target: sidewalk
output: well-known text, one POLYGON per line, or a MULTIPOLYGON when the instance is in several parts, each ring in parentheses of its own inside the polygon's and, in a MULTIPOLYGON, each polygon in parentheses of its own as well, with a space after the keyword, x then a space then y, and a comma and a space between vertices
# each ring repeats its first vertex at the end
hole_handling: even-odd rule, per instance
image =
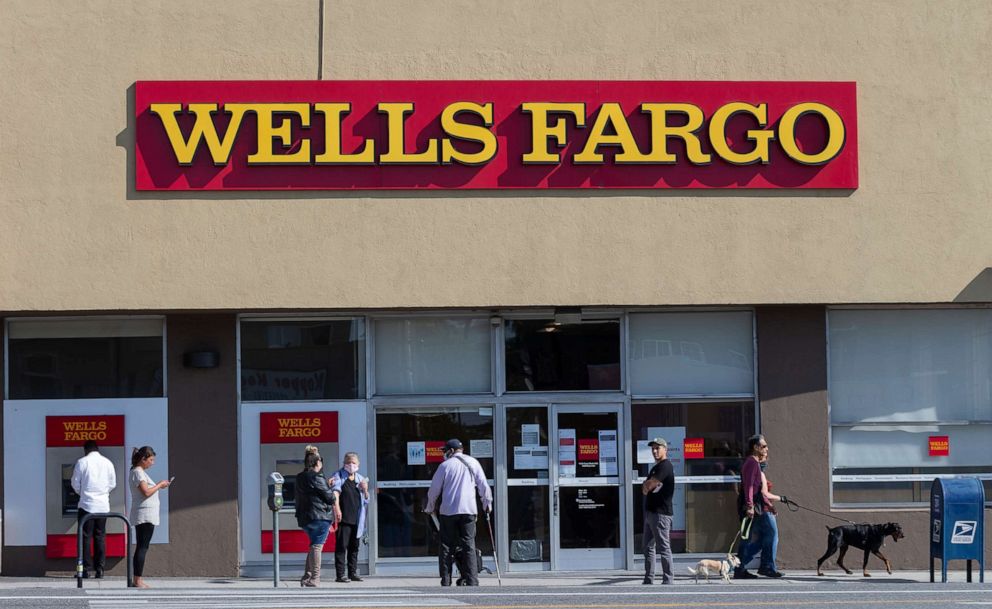
MULTIPOLYGON (((839 584, 857 584, 874 587, 880 586, 929 584, 929 571, 898 571, 890 575, 883 572, 874 572, 871 578, 833 573, 818 577, 814 571, 790 571, 787 577, 779 579, 734 580, 733 586, 778 586, 799 585, 804 587, 829 589, 839 584)), ((502 579, 503 588, 532 588, 602 586, 641 586, 642 574, 630 572, 617 572, 602 576, 593 576, 581 573, 505 574, 502 579)), ((162 578, 148 577, 148 583, 159 591, 178 591, 201 590, 206 594, 240 590, 273 590, 272 578, 162 578)), ((383 576, 366 576, 364 581, 347 584, 335 584, 331 578, 321 586, 325 589, 336 590, 429 590, 437 592, 442 590, 435 577, 383 576)), ((0 591, 24 589, 76 589, 76 580, 68 576, 37 578, 0 577, 0 591)), ((91 590, 120 589, 125 587, 124 577, 116 576, 100 580, 88 579, 83 582, 84 589, 91 590)), ((948 572, 948 583, 960 584, 966 581, 964 569, 948 572)), ((495 575, 482 574, 480 584, 484 587, 496 587, 498 583, 495 575)), ((692 578, 678 575, 675 586, 696 586, 692 578)), ((284 576, 280 588, 299 588, 298 581, 284 576)), ((992 587, 992 571, 986 570, 986 585, 992 587)), ((708 585, 714 586, 726 585, 718 580, 711 580, 708 585)), ((973 583, 977 584, 979 578, 977 568, 973 574, 973 583)), ((707 585, 704 581, 700 581, 699 586, 707 585)), ((936 576, 939 585, 939 571, 936 576)))

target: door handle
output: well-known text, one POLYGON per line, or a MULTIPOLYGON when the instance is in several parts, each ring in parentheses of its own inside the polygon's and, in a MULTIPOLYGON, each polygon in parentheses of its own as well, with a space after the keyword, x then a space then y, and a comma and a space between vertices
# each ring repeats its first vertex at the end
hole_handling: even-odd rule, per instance
POLYGON ((555 517, 559 516, 559 491, 556 487, 553 494, 553 512, 555 517))

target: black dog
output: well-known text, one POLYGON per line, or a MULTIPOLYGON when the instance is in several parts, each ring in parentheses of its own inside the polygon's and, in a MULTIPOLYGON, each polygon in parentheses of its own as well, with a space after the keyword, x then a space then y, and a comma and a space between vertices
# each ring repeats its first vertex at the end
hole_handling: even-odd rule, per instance
POLYGON ((867 568, 869 554, 873 554, 884 562, 888 573, 892 574, 890 562, 880 551, 887 536, 891 536, 894 542, 904 537, 901 526, 897 523, 888 523, 872 525, 868 524, 846 525, 832 528, 828 528, 828 543, 827 552, 817 561, 817 575, 822 576, 821 566, 835 551, 840 550, 836 564, 849 575, 853 573, 843 565, 843 560, 849 546, 864 550, 863 577, 870 577, 867 568))

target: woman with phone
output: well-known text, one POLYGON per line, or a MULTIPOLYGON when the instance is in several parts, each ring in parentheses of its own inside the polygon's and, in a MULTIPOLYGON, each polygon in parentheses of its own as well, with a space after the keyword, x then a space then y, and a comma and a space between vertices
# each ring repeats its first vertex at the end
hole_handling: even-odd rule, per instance
POLYGON ((146 556, 155 527, 159 524, 160 503, 157 492, 170 486, 171 480, 154 483, 146 471, 154 465, 156 454, 151 446, 143 446, 132 451, 132 466, 129 477, 129 484, 132 500, 130 519, 136 530, 136 548, 133 561, 134 567, 134 586, 141 588, 149 588, 143 578, 143 570, 146 556))
POLYGON ((295 514, 298 525, 307 533, 310 544, 303 576, 300 582, 302 587, 315 587, 319 585, 321 569, 323 547, 335 521, 332 509, 334 497, 322 473, 322 459, 316 446, 305 447, 304 470, 295 476, 295 514))

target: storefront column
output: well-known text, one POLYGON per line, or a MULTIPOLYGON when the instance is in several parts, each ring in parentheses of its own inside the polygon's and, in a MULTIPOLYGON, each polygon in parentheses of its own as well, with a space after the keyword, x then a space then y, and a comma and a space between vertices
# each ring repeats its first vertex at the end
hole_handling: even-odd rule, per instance
MULTIPOLYGON (((236 316, 232 314, 208 314, 204 315, 167 315, 167 355, 168 383, 170 475, 177 478, 168 492, 170 496, 170 539, 168 545, 154 545, 149 552, 146 569, 149 575, 212 577, 237 576, 239 571, 238 514, 238 485, 236 316), (216 368, 193 368, 184 366, 184 354, 192 351, 213 351, 219 355, 216 368)), ((156 472, 160 479, 167 472, 156 472)))

